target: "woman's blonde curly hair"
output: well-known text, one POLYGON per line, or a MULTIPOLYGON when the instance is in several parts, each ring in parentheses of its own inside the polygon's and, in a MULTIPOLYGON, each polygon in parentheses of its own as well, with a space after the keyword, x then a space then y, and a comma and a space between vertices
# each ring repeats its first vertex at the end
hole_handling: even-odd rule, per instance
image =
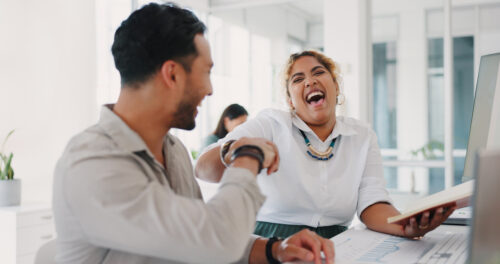
POLYGON ((314 50, 307 50, 297 53, 291 54, 284 68, 283 75, 283 83, 286 93, 287 97, 290 98, 290 93, 288 88, 291 71, 294 64, 299 58, 306 56, 310 56, 316 58, 320 64, 322 64, 330 73, 335 83, 340 87, 340 75, 339 68, 333 60, 322 53, 314 50))

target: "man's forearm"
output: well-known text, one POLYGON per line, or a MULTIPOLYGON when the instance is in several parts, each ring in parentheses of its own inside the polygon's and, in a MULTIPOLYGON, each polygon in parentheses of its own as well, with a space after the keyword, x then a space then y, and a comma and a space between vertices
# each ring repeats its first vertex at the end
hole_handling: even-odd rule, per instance
POLYGON ((195 170, 195 174, 197 178, 210 182, 219 182, 225 169, 225 167, 220 160, 220 146, 217 146, 206 152, 201 156, 199 158, 196 164, 195 170))
POLYGON ((249 257, 249 264, 260 264, 267 263, 267 260, 265 254, 265 247, 267 240, 266 238, 257 238, 254 243, 249 257))

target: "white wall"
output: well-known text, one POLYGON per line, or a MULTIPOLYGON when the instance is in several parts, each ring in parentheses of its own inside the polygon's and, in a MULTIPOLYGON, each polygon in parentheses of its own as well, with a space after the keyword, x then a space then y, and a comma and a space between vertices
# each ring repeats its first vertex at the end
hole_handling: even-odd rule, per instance
POLYGON ((324 51, 326 55, 330 57, 340 65, 341 74, 343 79, 343 85, 342 89, 346 98, 344 105, 339 109, 340 113, 367 121, 369 122, 368 109, 371 109, 368 94, 371 91, 367 88, 371 80, 366 78, 368 75, 368 46, 367 21, 368 17, 366 13, 368 5, 366 0, 355 0, 351 1, 335 0, 324 1, 324 51))
POLYGON ((310 23, 308 26, 308 35, 307 42, 306 46, 308 47, 315 48, 324 47, 324 27, 323 23, 310 23))
POLYGON ((70 137, 96 121, 98 110, 95 101, 96 74, 94 1, 64 0, 29 1, 1 0, 0 5, 0 87, 0 136, 1 140, 12 129, 16 129, 6 148, 14 153, 13 166, 16 178, 22 179, 22 188, 23 202, 36 200, 41 201, 49 201, 51 196, 53 172, 55 164, 70 137))
POLYGON ((215 12, 214 15, 234 24, 247 28, 252 32, 271 39, 272 45, 272 63, 275 65, 283 65, 289 54, 286 45, 288 35, 306 43, 308 37, 307 32, 307 23, 305 19, 276 5, 265 6, 250 7, 245 10, 241 9, 236 10, 234 9, 215 12))

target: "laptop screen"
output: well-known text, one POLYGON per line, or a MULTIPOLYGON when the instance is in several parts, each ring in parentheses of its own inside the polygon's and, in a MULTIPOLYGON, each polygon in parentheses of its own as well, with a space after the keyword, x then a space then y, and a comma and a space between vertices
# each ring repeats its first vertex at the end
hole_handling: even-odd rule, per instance
POLYGON ((500 53, 486 55, 481 57, 475 94, 474 107, 472 117, 466 157, 463 175, 462 182, 472 179, 474 174, 474 167, 475 155, 478 149, 483 148, 500 148, 500 81, 499 76, 500 53))

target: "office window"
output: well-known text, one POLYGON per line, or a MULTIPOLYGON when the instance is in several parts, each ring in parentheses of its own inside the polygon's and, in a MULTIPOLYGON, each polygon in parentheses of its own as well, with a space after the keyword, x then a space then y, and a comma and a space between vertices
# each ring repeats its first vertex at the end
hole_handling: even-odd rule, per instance
POLYGON ((395 1, 385 0, 372 0, 370 17, 371 25, 372 73, 371 108, 371 122, 379 140, 388 187, 403 192, 415 191, 424 194, 434 193, 445 188, 445 183, 460 184, 465 158, 474 99, 474 85, 481 55, 499 52, 500 34, 500 26, 498 19, 500 12, 500 1, 467 5, 455 5, 450 2, 451 20, 449 27, 445 27, 445 2, 404 0, 395 1), (453 109, 447 110, 444 105, 445 97, 444 52, 445 48, 443 41, 445 32, 451 32, 453 49, 451 67, 453 74, 453 98, 445 98, 453 101, 453 109), (444 151, 445 132, 452 130, 453 149, 450 157, 444 157, 449 153, 444 151), (445 128, 447 118, 453 118, 453 128, 445 128), (392 62, 389 55, 392 51, 396 54, 392 62), (392 107, 392 96, 396 98, 392 107), (396 69, 391 72, 392 65, 396 69))
MULTIPOLYGON (((453 82, 454 96, 453 101, 454 107, 453 112, 454 126, 453 130, 454 136, 454 183, 458 185, 461 181, 465 159, 465 150, 467 145, 474 100, 474 38, 471 36, 453 37, 453 82)), ((436 142, 440 143, 444 142, 444 90, 443 67, 443 38, 430 38, 428 41, 428 86, 429 104, 428 114, 429 126, 428 124, 430 142, 436 142)), ((444 171, 439 169, 430 169, 429 174, 429 192, 433 193, 444 189, 444 171)), ((436 159, 443 159, 443 156, 437 156, 436 159)))
POLYGON ((373 112, 374 128, 377 133, 380 147, 383 148, 397 148, 397 129, 396 124, 397 120, 396 97, 396 45, 393 41, 389 43, 379 43, 373 44, 373 85, 374 97, 373 112))
MULTIPOLYGON (((378 138, 379 145, 381 149, 397 149, 397 132, 396 83, 396 68, 397 64, 396 55, 396 42, 386 42, 384 43, 375 43, 372 45, 373 55, 373 96, 374 100, 373 107, 373 126, 378 138)), ((391 167, 384 167, 384 173, 388 188, 397 189, 397 168, 391 167)), ((395 160, 395 156, 384 155, 384 159, 395 160)))

